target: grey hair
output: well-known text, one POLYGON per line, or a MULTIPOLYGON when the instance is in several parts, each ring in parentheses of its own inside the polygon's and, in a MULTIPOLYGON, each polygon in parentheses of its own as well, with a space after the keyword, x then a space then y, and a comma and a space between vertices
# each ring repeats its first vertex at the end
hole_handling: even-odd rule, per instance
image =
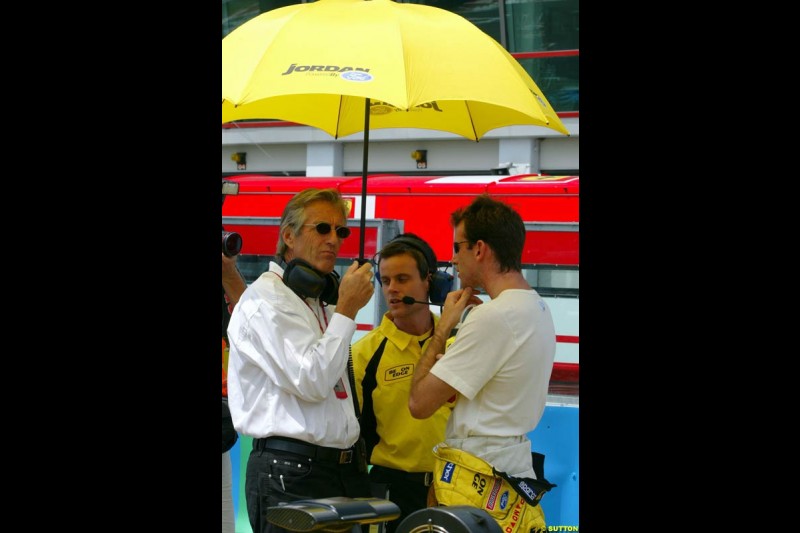
POLYGON ((338 190, 331 188, 320 189, 314 188, 308 188, 298 193, 292 197, 285 207, 281 217, 277 247, 276 248, 276 255, 283 258, 287 248, 283 235, 285 229, 291 228, 295 236, 299 234, 305 219, 305 209, 308 204, 318 201, 324 201, 334 205, 340 209, 344 219, 346 220, 349 213, 349 207, 347 201, 344 200, 338 190))

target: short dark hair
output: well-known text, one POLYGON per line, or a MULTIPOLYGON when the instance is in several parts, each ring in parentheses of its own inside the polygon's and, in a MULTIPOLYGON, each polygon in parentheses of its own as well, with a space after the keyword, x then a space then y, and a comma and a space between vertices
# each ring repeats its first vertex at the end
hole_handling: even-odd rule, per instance
POLYGON ((524 223, 519 213, 506 203, 491 197, 485 193, 474 199, 471 204, 459 208, 451 214, 451 223, 454 228, 463 221, 464 225, 464 237, 470 246, 481 239, 491 247, 500 265, 501 272, 514 271, 521 271, 522 255, 526 234, 524 223))
POLYGON ((376 265, 379 269, 381 259, 403 254, 411 255, 415 260, 417 264, 421 279, 426 280, 428 275, 435 272, 437 268, 437 261, 435 253, 428 243, 415 234, 410 232, 397 235, 376 254, 376 265))

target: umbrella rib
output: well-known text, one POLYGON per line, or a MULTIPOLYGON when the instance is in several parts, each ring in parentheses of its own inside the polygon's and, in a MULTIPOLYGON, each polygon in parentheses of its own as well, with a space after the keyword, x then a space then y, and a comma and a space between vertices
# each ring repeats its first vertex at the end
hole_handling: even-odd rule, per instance
POLYGON ((338 139, 339 135, 339 131, 342 118, 343 102, 344 96, 340 94, 339 97, 339 103, 338 107, 337 116, 336 126, 334 138, 338 139))
POLYGON ((469 119, 471 128, 473 132, 473 137, 476 142, 478 141, 478 137, 472 115, 469 103, 469 101, 465 100, 465 105, 469 119))

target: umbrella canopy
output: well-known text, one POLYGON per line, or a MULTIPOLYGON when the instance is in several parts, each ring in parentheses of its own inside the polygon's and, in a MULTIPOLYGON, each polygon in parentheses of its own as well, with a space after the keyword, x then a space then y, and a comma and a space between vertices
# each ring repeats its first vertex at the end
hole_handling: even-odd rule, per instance
POLYGON ((500 44, 463 17, 443 9, 415 4, 398 4, 389 0, 321 0, 311 3, 293 5, 263 13, 235 29, 222 40, 222 83, 223 123, 243 119, 280 119, 317 127, 336 138, 364 130, 364 98, 371 98, 370 129, 410 127, 448 131, 476 141, 491 129, 512 125, 537 125, 570 134, 530 76, 500 44))
MULTIPOLYGON (((369 129, 389 128, 419 128, 450 132, 476 141, 489 131, 503 126, 520 125, 541 126, 569 134, 541 91, 520 64, 496 41, 466 19, 450 11, 417 4, 399 4, 389 0, 321 0, 268 11, 239 26, 222 40, 222 123, 247 119, 279 119, 317 127, 336 138, 364 131, 363 196, 366 192, 369 129)), ((361 254, 363 258, 363 229, 366 202, 362 201, 361 254)))

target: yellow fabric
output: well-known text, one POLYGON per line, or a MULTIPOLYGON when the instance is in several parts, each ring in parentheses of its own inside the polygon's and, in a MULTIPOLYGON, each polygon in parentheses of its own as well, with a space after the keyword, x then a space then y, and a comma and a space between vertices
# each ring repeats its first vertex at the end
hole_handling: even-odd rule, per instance
POLYGON ((491 129, 513 125, 530 125, 547 127, 568 135, 569 133, 532 78, 500 44, 469 21, 453 12, 429 6, 380 0, 322 0, 270 10, 244 23, 222 39, 222 122, 250 119, 280 119, 316 127, 337 138, 363 131, 365 99, 370 98, 370 129, 409 127, 447 131, 476 141, 491 129))
MULTIPOLYGON (((373 450, 370 463, 409 472, 430 472, 433 468, 434 459, 432 451, 434 446, 443 440, 447 421, 455 400, 448 402, 427 419, 416 419, 411 416, 408 407, 408 399, 414 371, 424 350, 430 342, 430 331, 420 336, 415 336, 399 330, 387 316, 383 317, 380 325, 352 345, 353 365, 359 404, 363 410, 364 402, 362 384, 367 366, 384 338, 388 338, 375 377, 378 384, 372 394, 373 404, 380 440, 373 450)), ((438 323, 439 316, 433 314, 434 324, 438 323)))
POLYGON ((482 509, 491 515, 498 523, 505 533, 537 533, 547 531, 544 514, 541 505, 531 506, 515 491, 514 487, 501 477, 495 476, 491 465, 485 461, 464 451, 440 443, 434 448, 435 466, 432 486, 439 505, 468 505, 482 509))

